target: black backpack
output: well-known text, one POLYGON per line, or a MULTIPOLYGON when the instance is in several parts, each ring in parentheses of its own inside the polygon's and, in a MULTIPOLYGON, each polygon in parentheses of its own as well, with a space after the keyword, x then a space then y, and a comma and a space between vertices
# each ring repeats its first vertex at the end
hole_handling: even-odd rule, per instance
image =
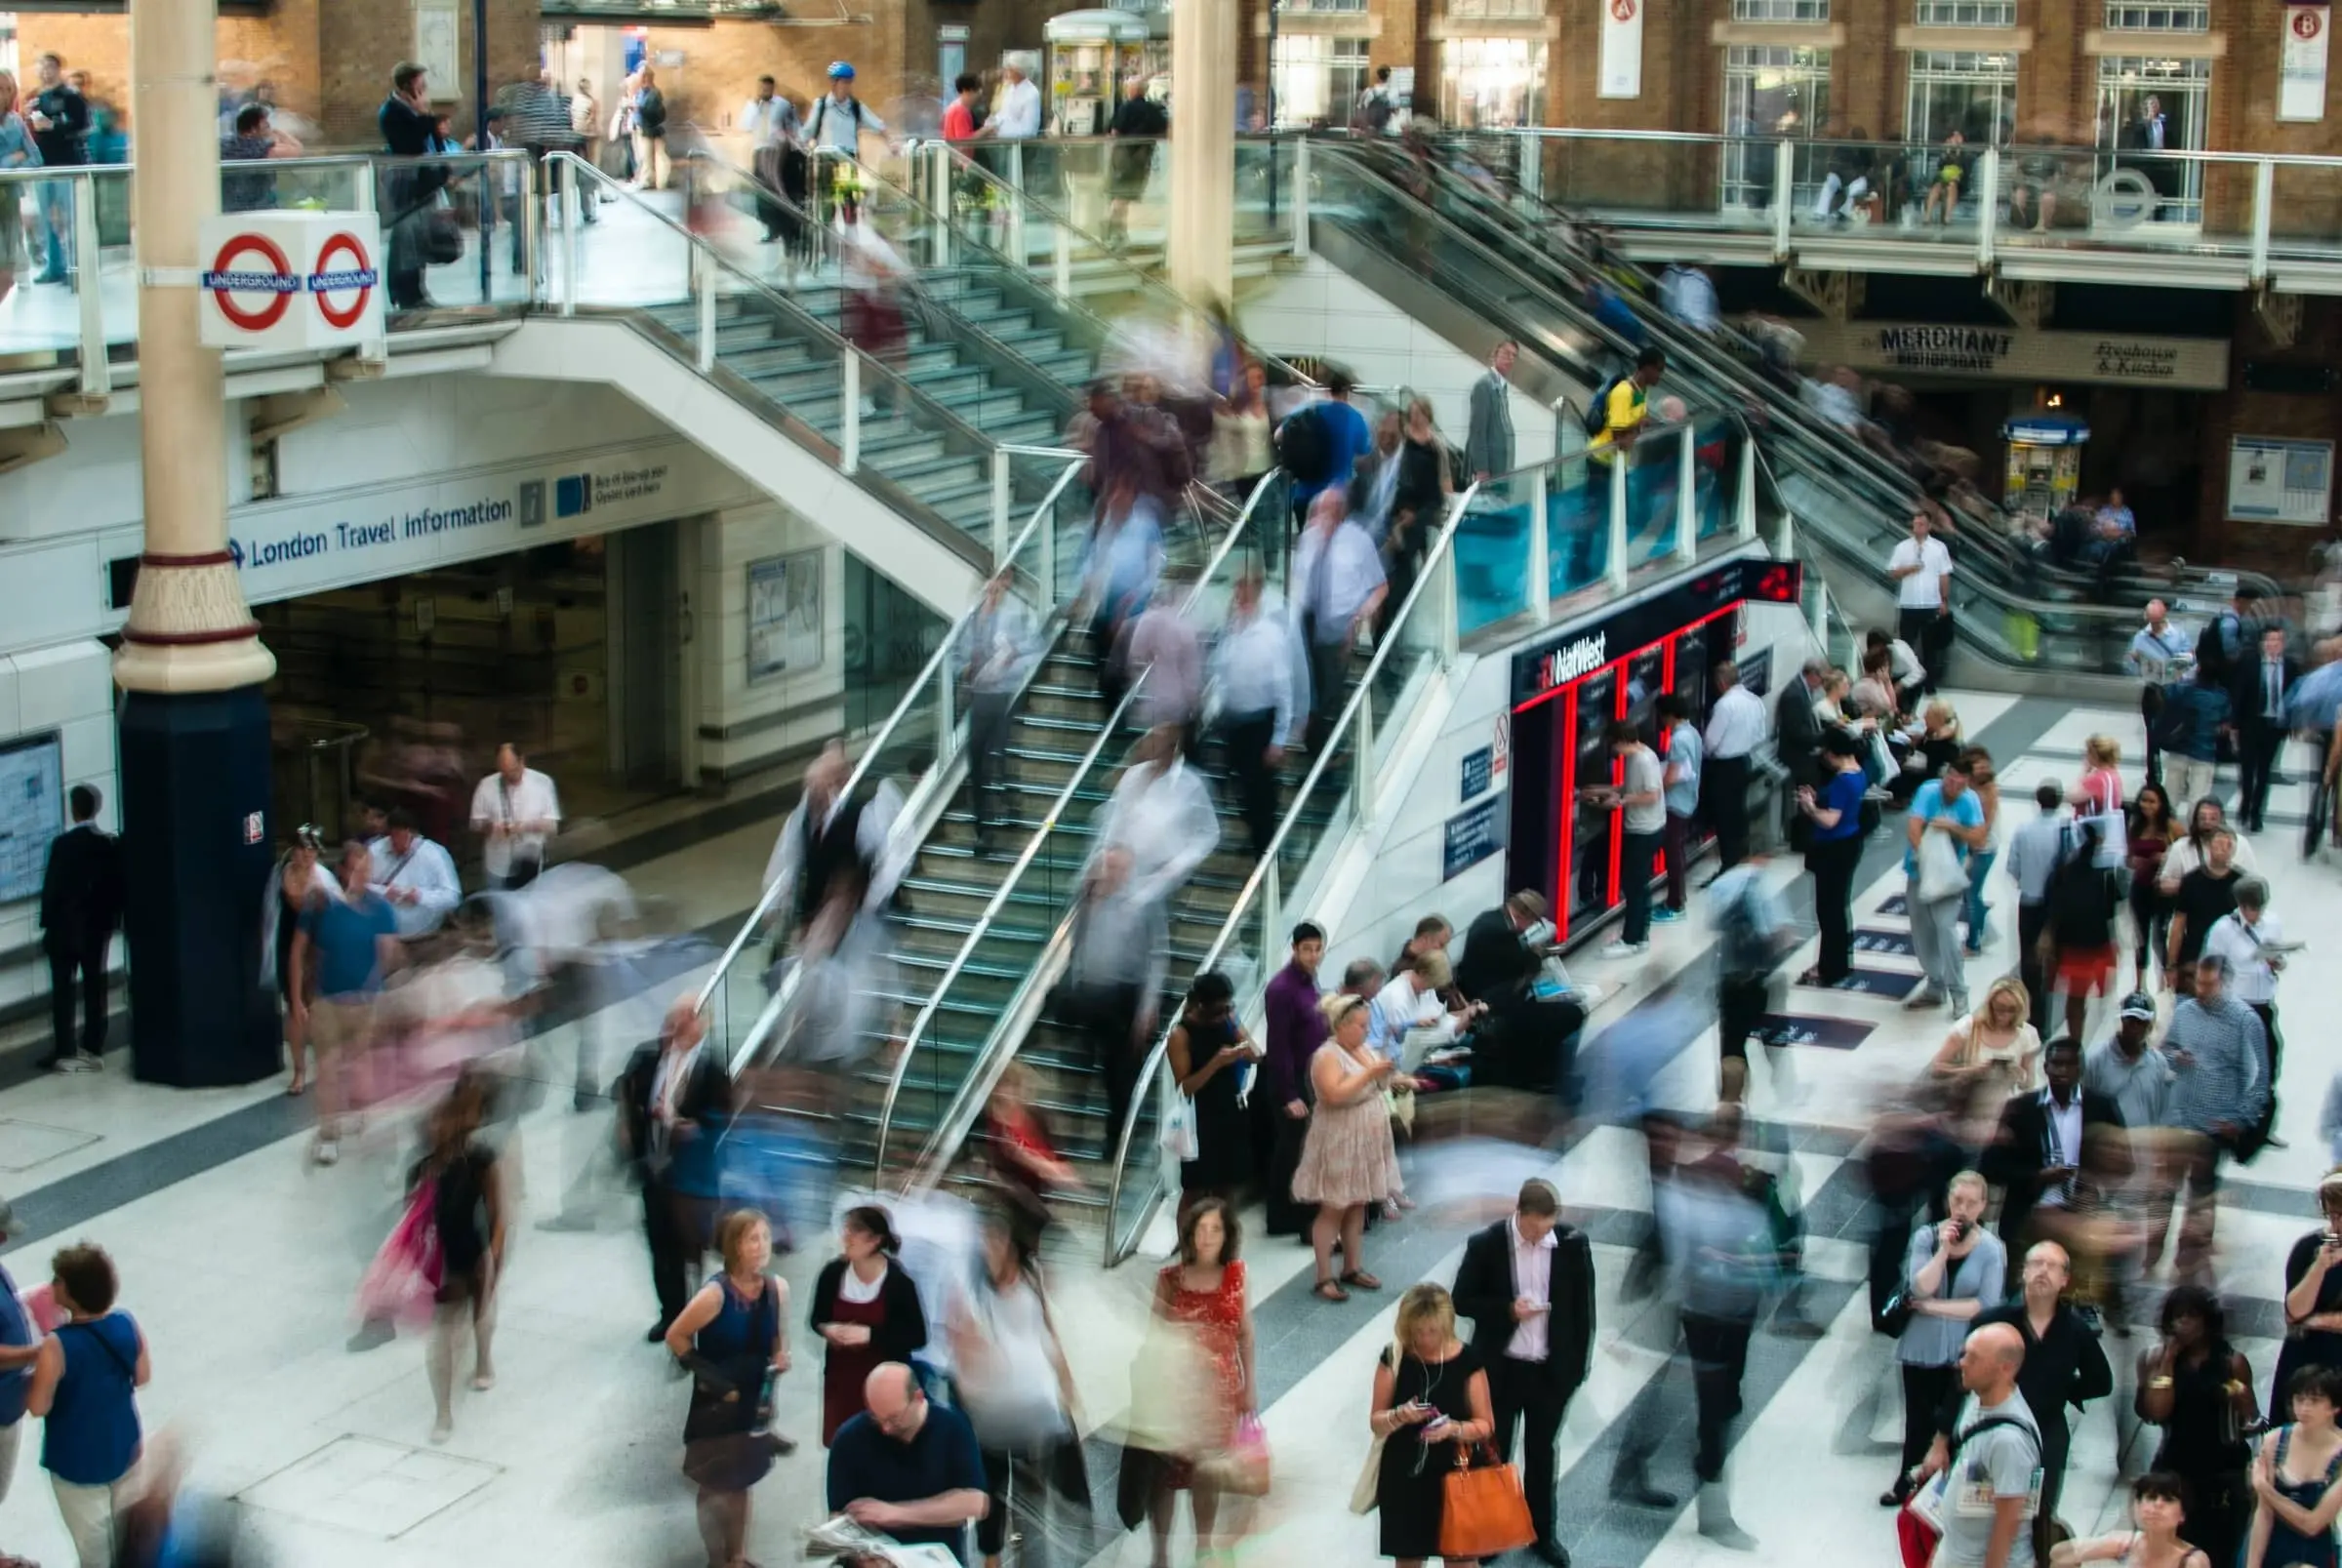
POLYGON ((2046 899, 2050 929, 2058 945, 2085 947, 2101 946, 2111 940, 2113 905, 2108 889, 2109 873, 2095 863, 2099 840, 2095 834, 2084 833, 2071 846, 2053 872, 2046 899))
POLYGON ((1323 485, 1332 477, 1333 444, 1319 404, 1311 404, 1289 416, 1276 430, 1274 443, 1277 462, 1293 481, 1305 485, 1323 485))
POLYGON ((1612 393, 1617 387, 1631 379, 1629 375, 1622 373, 1611 377, 1599 385, 1590 400, 1582 416, 1583 428, 1589 437, 1598 437, 1608 426, 1607 407, 1612 393))
POLYGON ((1368 92, 1363 98, 1357 118, 1361 128, 1379 135, 1385 131, 1393 115, 1394 106, 1385 90, 1376 89, 1368 92))
POLYGON ((2184 752, 2184 748, 2193 743, 2197 726, 2193 703, 2171 701, 2158 689, 2156 706, 2148 725, 2157 749, 2165 752, 2184 752))

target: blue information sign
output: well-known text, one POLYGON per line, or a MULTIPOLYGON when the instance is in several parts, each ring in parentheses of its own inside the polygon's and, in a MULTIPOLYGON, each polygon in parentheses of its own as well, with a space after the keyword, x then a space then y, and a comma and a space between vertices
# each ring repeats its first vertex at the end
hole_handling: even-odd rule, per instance
POLYGON ((1461 761, 1460 802, 1469 802, 1490 790, 1493 779, 1493 747, 1485 746, 1465 754, 1461 761))
POLYGON ((1500 851, 1503 846, 1503 820, 1498 811, 1499 801, 1491 798, 1449 818, 1444 824, 1442 881, 1451 880, 1467 869, 1500 851))

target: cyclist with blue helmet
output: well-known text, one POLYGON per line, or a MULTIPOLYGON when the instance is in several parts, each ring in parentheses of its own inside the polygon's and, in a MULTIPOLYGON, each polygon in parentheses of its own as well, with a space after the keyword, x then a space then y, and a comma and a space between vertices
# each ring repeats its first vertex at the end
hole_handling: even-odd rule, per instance
POLYGON ((854 95, 855 67, 849 62, 840 60, 828 67, 829 92, 816 102, 806 122, 806 135, 818 150, 858 157, 861 134, 866 131, 885 135, 887 125, 854 95))

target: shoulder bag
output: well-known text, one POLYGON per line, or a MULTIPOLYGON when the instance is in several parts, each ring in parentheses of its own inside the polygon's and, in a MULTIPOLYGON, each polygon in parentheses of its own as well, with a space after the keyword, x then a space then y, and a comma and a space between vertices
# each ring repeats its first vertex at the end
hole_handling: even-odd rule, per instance
POLYGON ((1458 1445, 1455 1467, 1443 1478, 1443 1497, 1438 1538, 1440 1555, 1447 1560, 1466 1558, 1485 1559, 1531 1545, 1537 1539, 1520 1475, 1515 1466, 1498 1461, 1492 1447, 1476 1445, 1482 1464, 1473 1464, 1473 1450, 1458 1445))
MULTIPOLYGON (((1897 1534, 1905 1568, 1928 1568, 1943 1536, 1945 1512, 1949 1505, 1949 1489, 1961 1450, 1978 1435, 1995 1427, 2009 1427, 2027 1430, 2025 1424, 2012 1417, 1986 1417, 1955 1436, 1950 1446, 1945 1468, 1924 1485, 1916 1489, 1897 1516, 1897 1534)), ((2034 1438, 2039 1465, 2038 1433, 2034 1438)))

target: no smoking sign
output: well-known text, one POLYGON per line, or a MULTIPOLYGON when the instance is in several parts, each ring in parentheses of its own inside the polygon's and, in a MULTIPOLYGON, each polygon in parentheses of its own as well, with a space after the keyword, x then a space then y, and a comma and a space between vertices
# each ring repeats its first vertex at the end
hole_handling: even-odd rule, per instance
POLYGON ((374 214, 366 213, 243 213, 205 221, 200 249, 209 263, 200 276, 204 342, 218 347, 326 347, 379 338, 383 330, 380 227, 374 214))

